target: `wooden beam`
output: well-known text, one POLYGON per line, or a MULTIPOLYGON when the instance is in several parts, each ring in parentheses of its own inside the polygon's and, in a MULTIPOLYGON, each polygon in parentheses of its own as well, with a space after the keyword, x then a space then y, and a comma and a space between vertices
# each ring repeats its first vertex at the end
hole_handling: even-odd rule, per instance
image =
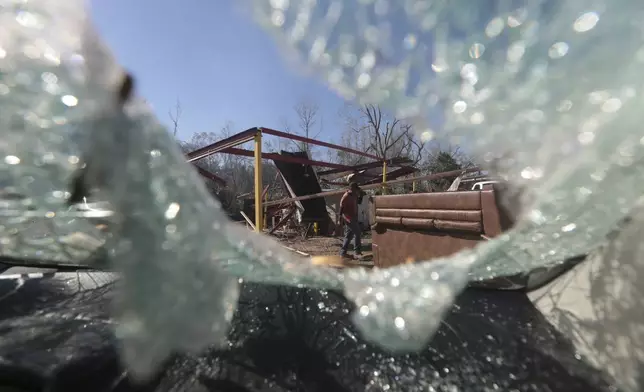
POLYGON ((296 207, 292 208, 290 212, 284 217, 270 230, 269 234, 273 235, 272 234, 281 227, 287 223, 287 222, 293 215, 296 211, 296 207))
POLYGON ((255 230, 255 226, 254 224, 246 214, 242 211, 240 211, 240 213, 245 220, 246 220, 247 224, 251 226, 252 230, 255 230))
MULTIPOLYGON (((410 178, 391 181, 386 184, 388 186, 406 183, 416 181, 426 181, 444 178, 457 177, 463 173, 480 171, 477 167, 440 173, 436 173, 428 175, 410 178)), ((315 199, 316 198, 338 195, 346 192, 346 189, 341 189, 339 190, 331 191, 308 195, 272 201, 265 203, 265 206, 270 206, 290 202, 315 199)), ((381 183, 371 185, 361 186, 361 190, 376 189, 382 187, 381 183)))
POLYGON ((310 257, 310 254, 303 252, 288 246, 282 245, 282 247, 286 249, 301 255, 306 257, 310 257))

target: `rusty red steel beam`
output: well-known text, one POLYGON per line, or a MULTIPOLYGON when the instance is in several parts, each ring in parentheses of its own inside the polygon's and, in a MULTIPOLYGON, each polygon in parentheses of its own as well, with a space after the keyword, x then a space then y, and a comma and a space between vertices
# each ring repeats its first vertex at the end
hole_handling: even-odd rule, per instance
MULTIPOLYGON (((394 180, 402 176, 406 175, 411 174, 419 170, 419 169, 413 167, 406 166, 387 173, 387 178, 389 181, 394 180)), ((382 183, 382 174, 377 174, 366 180, 359 185, 368 185, 376 183, 382 183)), ((349 182, 336 181, 332 181, 321 179, 321 183, 330 185, 343 186, 348 186, 349 182)), ((361 182, 358 180, 359 184, 361 182)))
MULTIPOLYGON (((292 163, 307 164, 313 166, 333 168, 319 174, 328 174, 354 171, 372 167, 377 167, 382 164, 382 160, 377 156, 335 144, 319 141, 301 136, 275 130, 268 128, 261 128, 253 127, 237 134, 191 152, 187 154, 187 160, 191 163, 217 153, 226 153, 230 154, 250 157, 254 157, 254 151, 235 148, 238 145, 252 140, 258 131, 271 135, 290 139, 356 154, 378 160, 378 161, 352 167, 352 166, 337 164, 329 162, 317 161, 304 158, 289 156, 273 153, 262 153, 262 158, 292 163)), ((198 168, 201 175, 221 184, 226 184, 225 180, 203 169, 198 168)), ((397 160, 405 160, 405 158, 394 158, 386 161, 390 164, 398 164, 397 160)))
MULTIPOLYGON (((351 171, 357 171, 369 169, 374 168, 381 167, 383 163, 381 159, 380 161, 370 162, 353 166, 352 167, 351 171)), ((388 159, 387 164, 391 166, 396 166, 402 164, 411 163, 412 161, 408 158, 400 157, 388 159)), ((318 175, 328 175, 342 173, 343 171, 339 169, 331 169, 319 172, 318 171, 318 175)))
MULTIPOLYGON (((400 168, 393 171, 387 173, 387 182, 394 180, 402 176, 411 174, 418 171, 419 169, 411 167, 405 166, 400 168)), ((382 183, 382 174, 375 176, 375 178, 369 180, 364 183, 366 185, 378 183, 382 183)))
POLYGON ((194 165, 197 169, 200 175, 216 182, 224 186, 226 185, 226 181, 225 180, 210 172, 202 168, 195 165, 194 165))
POLYGON ((268 128, 259 128, 263 134, 267 134, 275 136, 289 139, 320 146, 342 151, 369 158, 382 161, 378 156, 361 151, 342 146, 313 139, 285 132, 275 130, 268 128))
POLYGON ((228 148, 253 140, 258 131, 258 128, 251 128, 232 136, 221 140, 214 143, 191 152, 187 154, 188 162, 192 162, 209 156, 219 152, 222 152, 228 148))
POLYGON ((252 140, 258 131, 266 134, 312 144, 363 156, 381 161, 381 159, 375 155, 356 150, 346 147, 330 143, 319 141, 301 136, 267 128, 261 128, 253 127, 237 134, 221 140, 207 146, 198 149, 187 154, 188 162, 192 162, 209 156, 219 152, 223 152, 227 149, 252 140))
MULTIPOLYGON (((342 168, 344 170, 350 169, 350 166, 321 161, 317 161, 304 158, 283 155, 275 153, 262 153, 262 158, 267 159, 286 162, 291 163, 297 163, 301 164, 314 166, 325 167, 342 168)), ((234 155, 250 157, 254 157, 254 151, 242 149, 232 147, 221 151, 220 152, 229 154, 234 155)))
MULTIPOLYGON (((480 171, 478 167, 471 168, 427 175, 391 181, 386 182, 386 186, 394 185, 416 181, 425 181, 446 178, 456 177, 464 173, 480 171)), ((266 202, 264 206, 268 207, 274 205, 290 202, 308 200, 323 197, 338 195, 346 192, 346 189, 339 189, 341 190, 330 191, 314 194, 266 202)), ((376 189, 382 187, 382 183, 361 186, 361 190, 376 189)))

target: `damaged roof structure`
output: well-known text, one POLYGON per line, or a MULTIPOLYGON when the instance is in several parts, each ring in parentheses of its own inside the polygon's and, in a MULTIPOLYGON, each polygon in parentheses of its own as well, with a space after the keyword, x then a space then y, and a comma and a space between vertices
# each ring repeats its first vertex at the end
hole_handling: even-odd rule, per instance
MULTIPOLYGON (((261 188, 261 174, 257 174, 262 159, 272 160, 290 197, 281 203, 272 200, 258 209, 254 220, 245 214, 245 219, 256 228, 258 215, 264 218, 264 213, 270 214, 272 210, 289 209, 294 211, 301 223, 318 223, 321 227, 332 226, 334 219, 330 217, 325 199, 322 195, 324 189, 346 187, 351 180, 361 185, 371 185, 393 180, 415 173, 417 169, 411 166, 411 161, 406 158, 396 158, 384 160, 375 155, 342 146, 271 129, 255 127, 191 152, 187 154, 187 160, 192 163, 217 153, 223 153, 256 158, 256 186, 259 182, 261 188), (295 152, 265 153, 261 151, 261 134, 269 135, 342 151, 371 159, 371 162, 353 166, 313 160, 304 152, 295 152), (255 139, 255 151, 235 147, 255 139), (318 196, 300 200, 301 197, 318 196)), ((202 176, 225 186, 225 180, 201 168, 197 168, 202 176)), ((260 199, 261 206, 267 189, 256 189, 253 201, 260 199)), ((261 228, 264 219, 260 219, 259 225, 261 228)))
MULTIPOLYGON (((254 158, 255 179, 253 196, 244 200, 245 209, 241 213, 247 224, 256 231, 264 233, 264 227, 270 222, 269 234, 274 234, 277 230, 293 221, 307 225, 305 236, 312 226, 317 227, 319 232, 329 234, 336 233, 337 199, 345 190, 350 181, 355 181, 365 190, 403 184, 411 182, 453 178, 458 178, 458 182, 468 175, 482 172, 475 167, 447 172, 410 177, 418 171, 410 160, 404 157, 397 157, 386 160, 369 153, 268 128, 254 127, 191 152, 187 154, 187 160, 192 163, 216 153, 223 153, 254 158), (370 162, 352 166, 336 163, 313 160, 304 152, 292 152, 282 151, 278 153, 262 151, 262 135, 269 135, 345 152, 370 159, 370 162), (279 176, 290 197, 279 200, 265 200, 269 186, 264 187, 262 179, 262 160, 273 161, 279 176), (254 141, 254 150, 243 149, 236 147, 250 141, 254 141)), ((203 176, 225 186, 225 180, 199 167, 198 172, 203 176)))

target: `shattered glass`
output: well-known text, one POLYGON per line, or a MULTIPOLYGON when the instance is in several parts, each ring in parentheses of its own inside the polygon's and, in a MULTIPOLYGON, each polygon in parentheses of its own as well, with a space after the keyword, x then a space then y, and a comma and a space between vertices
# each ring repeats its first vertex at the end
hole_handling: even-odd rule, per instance
POLYGON ((116 99, 125 75, 87 22, 82 1, 0 0, 0 126, 4 133, 0 146, 1 213, 0 244, 3 256, 39 262, 83 263, 101 251, 121 275, 114 307, 124 357, 133 372, 144 377, 174 351, 196 352, 207 346, 226 347, 229 324, 237 304, 240 281, 249 281, 340 290, 356 305, 352 321, 367 339, 393 351, 414 351, 429 341, 458 294, 470 281, 527 272, 540 267, 555 265, 596 248, 630 211, 644 190, 641 163, 644 131, 639 128, 644 48, 643 4, 621 0, 564 2, 531 0, 517 1, 252 0, 253 17, 293 56, 347 100, 380 104, 416 124, 424 140, 439 134, 458 144, 465 144, 511 186, 512 209, 521 213, 517 226, 503 236, 446 259, 388 269, 338 271, 306 263, 272 240, 229 222, 173 139, 136 96, 124 104, 116 99), (83 169, 87 185, 107 207, 94 208, 91 202, 69 207, 70 184, 83 169), (108 230, 98 228, 97 218, 108 221, 108 230))

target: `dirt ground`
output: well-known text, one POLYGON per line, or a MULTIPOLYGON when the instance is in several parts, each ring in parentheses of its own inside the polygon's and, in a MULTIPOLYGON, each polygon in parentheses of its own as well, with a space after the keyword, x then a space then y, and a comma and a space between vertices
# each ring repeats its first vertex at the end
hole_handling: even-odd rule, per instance
MULTIPOLYGON (((337 255, 339 254, 342 241, 342 237, 320 237, 313 236, 305 239, 300 236, 287 238, 279 240, 285 245, 294 249, 308 254, 312 256, 322 256, 337 255)), ((362 247, 365 258, 370 257, 371 253, 371 240, 370 236, 362 237, 362 247)), ((348 250, 351 254, 353 250, 352 244, 348 250)))

